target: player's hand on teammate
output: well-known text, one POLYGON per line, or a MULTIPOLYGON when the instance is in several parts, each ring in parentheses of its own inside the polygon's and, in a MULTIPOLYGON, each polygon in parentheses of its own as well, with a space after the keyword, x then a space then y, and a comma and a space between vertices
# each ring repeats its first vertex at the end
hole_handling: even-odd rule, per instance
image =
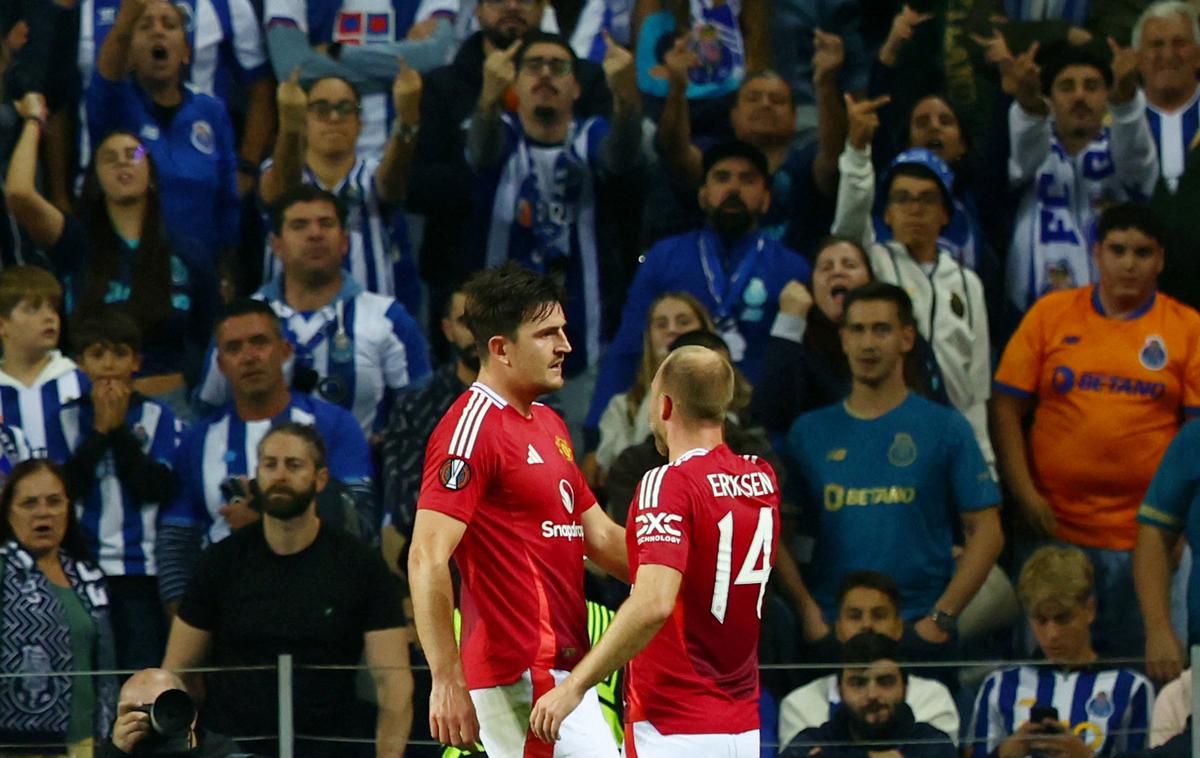
POLYGON ((561 726, 565 720, 578 706, 584 694, 568 682, 564 682, 542 696, 534 705, 530 718, 530 729, 536 737, 546 742, 554 742, 559 739, 561 726))
POLYGON ((434 677, 431 688, 429 722, 431 736, 440 743, 460 748, 472 748, 479 740, 480 727, 473 703, 465 684, 462 680, 447 683, 443 678, 434 677))

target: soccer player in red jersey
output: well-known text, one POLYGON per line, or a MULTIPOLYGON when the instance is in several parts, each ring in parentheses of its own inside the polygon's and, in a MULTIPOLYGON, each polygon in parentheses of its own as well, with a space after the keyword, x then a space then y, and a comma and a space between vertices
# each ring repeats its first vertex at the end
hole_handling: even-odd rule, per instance
POLYGON ((623 534, 598 505, 576 464, 565 422, 535 398, 563 386, 562 364, 571 347, 564 332, 561 286, 554 280, 511 263, 475 275, 467 284, 464 319, 477 341, 481 364, 477 381, 451 406, 430 437, 409 558, 409 575, 418 635, 431 669, 430 726, 432 737, 447 745, 471 746, 481 738, 491 758, 591 756, 615 758, 618 751, 594 690, 584 692, 582 707, 562 727, 564 742, 554 747, 529 736, 528 717, 533 701, 567 675, 589 649, 583 586, 585 556, 624 580, 628 569, 623 534), (449 564, 452 555, 461 577, 461 656, 453 625, 454 594, 449 564))
POLYGON ((560 685, 537 701, 529 721, 536 736, 549 741, 561 738, 563 725, 592 685, 628 661, 625 750, 630 757, 724 756, 755 758, 760 754, 757 652, 763 597, 774 560, 779 528, 779 497, 776 476, 766 461, 734 454, 723 442, 723 423, 733 391, 733 374, 727 360, 703 347, 683 347, 668 354, 652 384, 651 424, 658 447, 672 462, 645 474, 635 494, 626 531, 633 590, 602 638, 560 685))

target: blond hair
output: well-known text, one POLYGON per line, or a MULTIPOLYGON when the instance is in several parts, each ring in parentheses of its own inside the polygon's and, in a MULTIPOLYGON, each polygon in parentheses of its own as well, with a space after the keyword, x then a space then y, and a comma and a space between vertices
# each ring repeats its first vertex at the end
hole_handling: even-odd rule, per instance
POLYGON ((671 398, 675 409, 684 417, 691 420, 703 422, 723 423, 734 395, 734 373, 731 365, 719 352, 703 347, 690 345, 674 349, 664 360, 660 369, 660 392, 671 398))
POLYGON ((1083 605, 1094 593, 1094 570, 1091 562, 1083 551, 1075 547, 1049 545, 1038 549, 1025 563, 1020 573, 1017 589, 1019 598, 1027 613, 1031 613, 1044 602, 1054 600, 1064 604, 1083 605))

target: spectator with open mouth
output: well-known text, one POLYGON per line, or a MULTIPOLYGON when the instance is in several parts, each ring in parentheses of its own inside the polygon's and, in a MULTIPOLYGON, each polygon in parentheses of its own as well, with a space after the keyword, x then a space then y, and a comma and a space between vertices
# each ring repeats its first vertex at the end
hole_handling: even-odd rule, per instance
POLYGON ((240 232, 234 136, 226 106, 215 97, 190 91, 183 84, 183 71, 192 58, 185 34, 184 19, 179 9, 167 0, 136 0, 122 3, 112 31, 105 37, 85 99, 91 143, 98 144, 113 130, 124 130, 136 135, 147 148, 159 168, 163 216, 169 231, 198 240, 214 262, 221 248, 237 248, 240 232))

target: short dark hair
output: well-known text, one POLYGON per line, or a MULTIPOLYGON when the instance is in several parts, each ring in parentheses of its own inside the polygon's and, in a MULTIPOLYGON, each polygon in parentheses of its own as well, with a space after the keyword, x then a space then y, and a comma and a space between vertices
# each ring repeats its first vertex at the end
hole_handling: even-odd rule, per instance
POLYGON ((70 331, 72 349, 75 355, 82 355, 88 348, 98 344, 127 346, 136 353, 141 351, 143 336, 136 319, 123 307, 110 305, 92 309, 77 313, 71 324, 70 331))
POLYGON ((340 82, 350 89, 353 94, 356 101, 361 104, 362 98, 361 94, 357 86, 352 82, 342 77, 334 75, 327 75, 318 77, 312 81, 308 86, 304 87, 306 93, 310 94, 312 89, 320 82, 326 80, 335 80, 340 82))
POLYGON ((1102 243, 1110 232, 1118 230, 1136 230, 1155 240, 1159 246, 1165 248, 1168 236, 1166 226, 1159 214, 1148 205, 1137 203, 1127 202, 1110 206, 1103 211, 1099 220, 1097 230, 1097 240, 1102 243))
POLYGON ((17 486, 26 478, 40 471, 47 471, 60 481, 67 496, 67 520, 66 529, 61 546, 73 559, 86 560, 92 558, 83 534, 77 520, 73 503, 74 496, 62 466, 48 459, 34 458, 17 463, 7 477, 0 492, 0 543, 16 540, 10 521, 17 486))
POLYGON ((346 206, 339 197, 330 192, 315 185, 302 183, 285 191, 275 202, 271 210, 271 226, 273 234, 278 235, 282 232, 285 213, 290 208, 299 203, 321 201, 330 203, 334 209, 341 227, 345 228, 348 212, 346 206))
POLYGON ((1085 66, 1095 68, 1100 74, 1108 88, 1113 87, 1113 78, 1108 55, 1094 42, 1082 45, 1074 45, 1064 41, 1041 49, 1037 55, 1038 63, 1041 69, 1040 74, 1042 93, 1047 96, 1051 94, 1054 81, 1063 70, 1070 66, 1085 66))
POLYGON ((882 572, 871 570, 858 570, 846 575, 840 585, 836 597, 836 606, 840 612, 841 607, 846 597, 852 590, 862 588, 874 590, 884 594, 898 611, 901 605, 901 596, 899 588, 894 579, 882 572))
POLYGON ((239 298, 231 301, 220 310, 214 324, 213 335, 218 334, 222 325, 229 319, 250 315, 260 315, 268 319, 279 338, 283 337, 282 327, 278 316, 268 303, 254 298, 239 298))
POLYGON ((566 38, 558 34, 538 30, 526 35, 523 39, 514 57, 514 64, 518 72, 528 51, 534 44, 551 44, 561 47, 568 55, 572 63, 572 76, 576 75, 576 70, 578 66, 578 57, 566 38))
POLYGON ((900 323, 904 326, 916 327, 916 320, 911 299, 904 289, 890 283, 874 280, 848 291, 844 297, 841 325, 845 325, 847 316, 852 305, 857 302, 884 301, 893 303, 896 307, 900 323))
POLYGON ((947 189, 935 172, 926 166, 916 163, 901 163, 892 167, 888 173, 886 192, 890 193, 892 185, 897 177, 903 176, 932 182, 938 189, 943 202, 944 208, 948 213, 952 213, 954 208, 953 201, 947 189))
POLYGON ((857 251, 868 275, 870 281, 874 281, 875 277, 869 256, 860 241, 841 235, 828 234, 822 237, 817 243, 812 256, 812 266, 815 271, 817 262, 823 252, 827 249, 842 244, 849 245, 857 251))
POLYGON ((721 161, 732 158, 740 158, 750 163, 760 175, 765 183, 769 183, 770 172, 767 160, 762 151, 747 142, 735 139, 717 143, 704 152, 702 163, 702 177, 705 181, 712 168, 721 161))
POLYGON ((500 335, 515 341, 518 328, 524 322, 541 320, 566 299, 564 287, 557 277, 535 272, 513 261, 508 261, 498 266, 479 272, 472 276, 462 288, 465 296, 464 321, 474 336, 482 360, 487 360, 489 340, 500 335))
POLYGON ((297 438, 307 444, 313 454, 315 468, 318 470, 327 468, 327 450, 321 434, 315 426, 294 421, 284 421, 272 426, 260 441, 257 447, 258 454, 261 460, 263 447, 267 439, 278 434, 285 434, 297 438))
POLYGON ((900 658, 898 654, 899 645, 897 640, 872 630, 863 630, 841 645, 841 661, 845 668, 855 668, 869 665, 877 661, 886 659, 899 662, 900 658))

